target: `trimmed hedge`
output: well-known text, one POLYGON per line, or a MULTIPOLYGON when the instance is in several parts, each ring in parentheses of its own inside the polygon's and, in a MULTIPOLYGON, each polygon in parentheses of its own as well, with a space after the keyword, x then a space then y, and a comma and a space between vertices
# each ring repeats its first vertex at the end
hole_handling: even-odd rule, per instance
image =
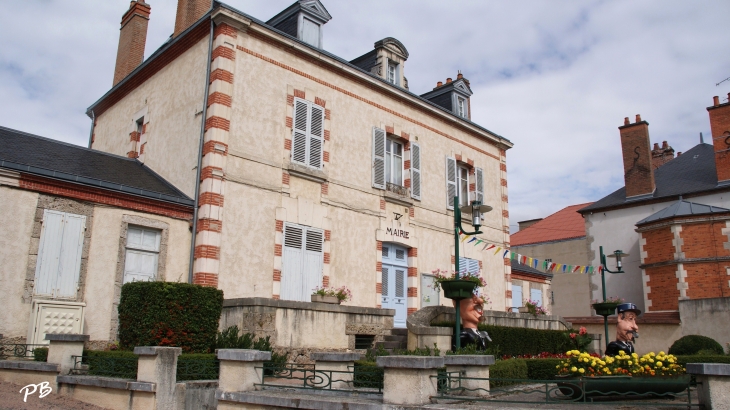
POLYGON ((495 387, 499 387, 519 383, 516 381, 505 381, 491 380, 492 379, 528 379, 528 368, 525 359, 510 359, 506 360, 500 360, 495 362, 495 364, 490 366, 489 370, 490 374, 490 386, 495 387))
POLYGON ((202 354, 181 354, 178 358, 177 362, 176 381, 199 380, 216 380, 219 378, 220 366, 216 353, 202 354))
MULTIPOLYGON (((509 327, 479 324, 478 329, 483 331, 487 331, 492 340, 487 346, 490 350, 497 351, 499 355, 507 355, 511 356, 526 355, 536 355, 543 352, 556 353, 563 353, 574 348, 570 341, 570 337, 566 337, 566 332, 558 330, 546 330, 509 327)), ((455 322, 447 321, 442 322, 434 322, 431 326, 446 327, 453 327, 455 322)))
POLYGON ((43 348, 39 347, 34 349, 33 350, 34 361, 43 362, 47 362, 47 359, 49 348, 43 348))
POLYGON ((363 360, 354 361, 354 387, 373 388, 383 389, 384 373, 384 368, 378 367, 375 361, 363 360))
POLYGON ((532 380, 555 380, 558 370, 556 367, 560 364, 563 359, 551 358, 546 358, 544 359, 525 359, 527 370, 528 378, 532 380))
POLYGON ((122 349, 131 350, 136 346, 172 346, 181 347, 185 353, 206 353, 211 352, 216 340, 217 329, 222 310, 223 292, 214 288, 184 283, 164 282, 132 282, 123 285, 119 307, 119 344, 122 349))
POLYGON ((713 363, 730 364, 730 355, 682 355, 677 357, 677 363, 685 367, 687 363, 713 363))
POLYGON ((132 379, 136 379, 137 375, 138 361, 138 356, 132 352, 128 351, 100 351, 84 350, 82 354, 84 364, 88 365, 88 375, 102 376, 132 379))
POLYGON ((668 353, 675 355, 693 355, 698 353, 701 351, 707 351, 708 353, 720 355, 724 355, 724 350, 718 342, 711 338, 699 335, 687 335, 675 341, 669 349, 668 353))

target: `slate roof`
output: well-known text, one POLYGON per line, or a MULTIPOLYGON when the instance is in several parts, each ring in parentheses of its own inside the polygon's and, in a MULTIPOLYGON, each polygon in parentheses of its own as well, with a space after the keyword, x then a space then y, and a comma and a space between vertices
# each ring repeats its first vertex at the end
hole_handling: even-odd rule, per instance
POLYGON ((730 209, 689 202, 681 199, 671 205, 661 210, 638 222, 636 225, 644 224, 661 220, 682 216, 698 215, 713 214, 726 213, 730 212, 730 209))
POLYGON ((589 206, 578 211, 582 213, 608 208, 621 207, 662 198, 670 199, 677 196, 723 189, 728 187, 718 187, 718 183, 715 165, 714 149, 712 145, 701 143, 658 168, 654 172, 656 188, 652 196, 643 197, 636 200, 626 200, 625 187, 619 189, 589 206))
POLYGON ((553 276, 553 274, 540 271, 529 266, 524 264, 519 263, 517 260, 511 260, 511 268, 513 272, 521 272, 533 275, 537 275, 543 277, 551 279, 553 276))
POLYGON ((584 203, 575 205, 569 206, 510 236, 510 245, 514 247, 533 244, 580 238, 586 236, 585 225, 582 215, 577 212, 591 203, 584 203))
POLYGON ((193 205, 194 201, 150 169, 135 159, 110 154, 42 137, 0 126, 0 167, 26 173, 38 175, 99 188, 107 189, 185 205, 193 205))

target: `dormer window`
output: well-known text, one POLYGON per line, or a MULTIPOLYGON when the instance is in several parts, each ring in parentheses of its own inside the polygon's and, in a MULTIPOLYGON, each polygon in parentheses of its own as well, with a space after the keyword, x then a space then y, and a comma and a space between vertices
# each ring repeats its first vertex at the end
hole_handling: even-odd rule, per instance
POLYGON ((398 85, 398 64, 395 63, 389 60, 388 64, 387 81, 395 85, 398 85))
POLYGON ((292 5, 269 20, 266 24, 275 28, 310 45, 318 48, 322 48, 322 26, 332 18, 319 0, 298 0, 292 5))
POLYGON ((301 34, 300 39, 307 43, 316 47, 320 47, 320 25, 304 16, 302 16, 301 34))

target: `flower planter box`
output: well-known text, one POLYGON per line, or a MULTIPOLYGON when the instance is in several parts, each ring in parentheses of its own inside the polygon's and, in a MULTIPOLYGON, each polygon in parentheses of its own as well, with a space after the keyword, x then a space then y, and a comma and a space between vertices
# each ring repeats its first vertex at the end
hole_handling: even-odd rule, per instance
POLYGON ((605 316, 609 316, 615 314, 618 303, 608 302, 603 303, 594 303, 592 306, 598 315, 605 316))
POLYGON ((573 399, 582 399, 585 393, 585 397, 609 396, 622 397, 661 395, 684 392, 689 386, 690 374, 673 377, 643 377, 621 376, 578 377, 568 376, 556 376, 567 381, 557 383, 561 393, 573 399))
POLYGON ((311 302, 325 303, 334 304, 339 304, 342 302, 335 296, 334 296, 312 295, 311 296, 311 302))
POLYGON ((451 299, 457 299, 455 300, 463 299, 472 298, 473 292, 477 285, 475 282, 466 280, 448 280, 440 282, 440 287, 443 289, 445 297, 451 299))
POLYGON ((527 307, 519 307, 518 310, 519 313, 529 313, 529 308, 527 307))

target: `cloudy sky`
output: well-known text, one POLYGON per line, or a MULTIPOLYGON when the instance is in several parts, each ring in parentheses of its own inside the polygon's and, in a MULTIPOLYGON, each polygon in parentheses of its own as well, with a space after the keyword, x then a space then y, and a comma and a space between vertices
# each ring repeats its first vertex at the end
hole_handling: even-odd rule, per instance
MULTIPOLYGON (((686 151, 699 142, 699 132, 710 135, 707 108, 716 94, 726 102, 730 81, 715 85, 730 76, 730 36, 727 31, 730 2, 723 0, 687 1, 602 1, 388 0, 323 0, 333 19, 325 26, 324 49, 349 60, 371 50, 374 42, 389 35, 402 41, 411 54, 405 69, 411 91, 421 94, 461 70, 472 83, 472 120, 514 142, 515 146, 508 154, 510 212, 513 231, 518 221, 546 216, 568 205, 596 200, 624 185, 617 127, 637 114, 650 123, 651 142, 667 141, 677 151, 686 151)), ((121 17, 130 3, 125 0, 24 0, 13 4, 13 13, 0 13, 0 125, 76 144, 87 146, 90 121, 84 110, 111 87, 121 17)), ((176 0, 148 0, 152 7, 146 54, 151 54, 173 31, 176 0)), ((294 0, 227 0, 229 5, 265 21, 291 4, 294 0)))

